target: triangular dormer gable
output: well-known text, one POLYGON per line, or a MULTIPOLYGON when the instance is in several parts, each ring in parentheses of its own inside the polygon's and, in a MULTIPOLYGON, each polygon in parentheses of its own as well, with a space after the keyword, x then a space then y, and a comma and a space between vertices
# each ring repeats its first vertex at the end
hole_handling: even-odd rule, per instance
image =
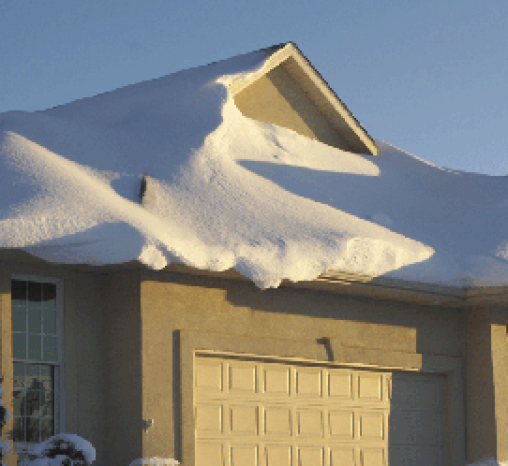
POLYGON ((374 141, 293 42, 288 43, 263 49, 270 56, 262 70, 247 78, 234 81, 230 86, 236 105, 245 116, 262 122, 275 124, 293 130, 302 135, 316 139, 333 147, 358 153, 377 155, 377 148, 374 141))

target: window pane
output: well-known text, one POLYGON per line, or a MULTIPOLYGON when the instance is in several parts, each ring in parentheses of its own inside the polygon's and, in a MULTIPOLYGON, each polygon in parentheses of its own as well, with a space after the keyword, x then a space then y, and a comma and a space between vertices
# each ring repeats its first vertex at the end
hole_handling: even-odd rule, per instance
POLYGON ((56 285, 51 283, 44 283, 43 286, 43 303, 42 303, 44 308, 53 309, 57 308, 56 307, 56 285))
POLYGON ((42 300, 42 283, 36 282, 28 282, 28 301, 31 302, 41 302, 42 300))
POLYGON ((40 306, 35 306, 29 305, 28 310, 28 333, 41 333, 41 310, 40 306))
POLYGON ((36 364, 31 364, 27 363, 25 366, 26 374, 26 385, 28 389, 33 389, 31 390, 38 388, 37 384, 39 379, 39 369, 40 365, 36 364))
POLYGON ((40 440, 40 419, 38 418, 27 418, 27 442, 31 442, 38 443, 40 440))
POLYGON ((44 345, 43 350, 43 357, 45 361, 58 361, 57 340, 56 336, 44 335, 43 340, 44 345))
POLYGON ((42 383, 42 389, 48 391, 48 390, 52 390, 54 389, 54 385, 53 380, 54 379, 53 372, 53 366, 47 365, 41 365, 40 368, 40 376, 39 378, 42 383))
POLYGON ((11 280, 11 301, 12 305, 26 305, 27 285, 27 281, 11 280))
POLYGON ((40 360, 42 359, 41 348, 41 335, 33 335, 29 334, 28 337, 28 359, 35 360, 40 360))
POLYGON ((24 442, 25 440, 25 420, 26 418, 21 417, 17 417, 15 418, 14 419, 13 440, 14 442, 19 441, 24 442))
POLYGON ((26 333, 13 333, 13 358, 27 359, 26 342, 26 333))
POLYGON ((43 309, 43 332, 47 334, 49 333, 52 334, 56 334, 56 313, 55 309, 43 309))
POLYGON ((41 405, 40 412, 41 416, 53 416, 54 414, 54 405, 53 403, 54 393, 55 392, 46 390, 42 392, 41 393, 41 405))
POLYGON ((41 392, 37 391, 26 391, 26 416, 40 416, 40 396, 41 392))
POLYGON ((41 441, 43 441, 50 437, 55 434, 54 433, 54 422, 53 418, 42 418, 41 421, 41 441))
POLYGON ((12 308, 12 331, 26 332, 26 307, 14 306, 12 308))
POLYGON ((15 363, 17 362, 13 363, 13 384, 14 388, 26 388, 25 385, 24 367, 24 363, 15 363))
POLYGON ((25 411, 25 405, 26 405, 25 401, 24 391, 16 390, 13 393, 13 412, 14 416, 22 416, 26 414, 25 411))

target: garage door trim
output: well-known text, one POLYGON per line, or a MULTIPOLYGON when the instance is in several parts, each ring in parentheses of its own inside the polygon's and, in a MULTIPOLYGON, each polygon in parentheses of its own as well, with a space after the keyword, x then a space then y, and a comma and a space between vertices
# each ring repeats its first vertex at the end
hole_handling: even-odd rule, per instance
POLYGON ((445 389, 447 409, 445 415, 447 435, 447 449, 450 455, 450 465, 457 466, 465 464, 465 433, 462 368, 461 358, 456 357, 411 353, 404 353, 375 350, 375 354, 361 348, 357 349, 348 348, 336 354, 346 355, 347 360, 327 361, 326 351, 317 342, 248 337, 237 335, 180 330, 178 334, 178 350, 175 355, 175 362, 180 373, 179 397, 181 401, 175 422, 177 432, 181 429, 180 441, 175 447, 175 454, 184 466, 193 466, 195 461, 195 429, 193 412, 194 396, 194 366, 195 356, 201 353, 212 354, 219 356, 228 356, 235 355, 239 357, 267 359, 283 362, 322 365, 337 367, 375 368, 379 370, 396 370, 415 371, 415 359, 421 360, 419 372, 442 374, 446 376, 445 389), (391 360, 395 362, 396 366, 390 365, 391 360))

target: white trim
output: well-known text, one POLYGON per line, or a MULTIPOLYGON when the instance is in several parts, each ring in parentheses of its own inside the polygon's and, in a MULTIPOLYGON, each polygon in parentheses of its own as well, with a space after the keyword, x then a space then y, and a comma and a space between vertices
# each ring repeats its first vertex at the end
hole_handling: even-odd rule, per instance
MULTIPOLYGON (((55 372, 55 399, 58 403, 55 403, 55 412, 58 406, 59 413, 58 420, 55 415, 55 434, 65 432, 65 401, 64 378, 65 370, 63 357, 64 331, 64 284, 62 279, 53 277, 18 274, 11 274, 11 280, 29 281, 43 283, 52 283, 56 285, 56 331, 58 346, 58 360, 56 363, 48 362, 46 363, 58 368, 55 372)), ((22 442, 13 442, 15 452, 28 452, 36 444, 22 442)), ((29 359, 25 360, 13 357, 13 362, 38 363, 42 362, 29 359)))

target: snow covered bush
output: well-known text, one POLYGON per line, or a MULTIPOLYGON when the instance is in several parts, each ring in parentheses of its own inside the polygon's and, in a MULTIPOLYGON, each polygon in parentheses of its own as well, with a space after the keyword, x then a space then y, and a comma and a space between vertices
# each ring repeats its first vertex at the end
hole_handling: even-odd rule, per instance
POLYGON ((503 463, 499 463, 493 458, 486 458, 470 464, 467 466, 508 466, 508 463, 504 462, 503 463))
POLYGON ((67 434, 64 433, 55 435, 36 445, 30 455, 31 459, 27 459, 24 463, 24 466, 88 466, 95 460, 96 456, 95 448, 89 442, 75 434, 67 434))

